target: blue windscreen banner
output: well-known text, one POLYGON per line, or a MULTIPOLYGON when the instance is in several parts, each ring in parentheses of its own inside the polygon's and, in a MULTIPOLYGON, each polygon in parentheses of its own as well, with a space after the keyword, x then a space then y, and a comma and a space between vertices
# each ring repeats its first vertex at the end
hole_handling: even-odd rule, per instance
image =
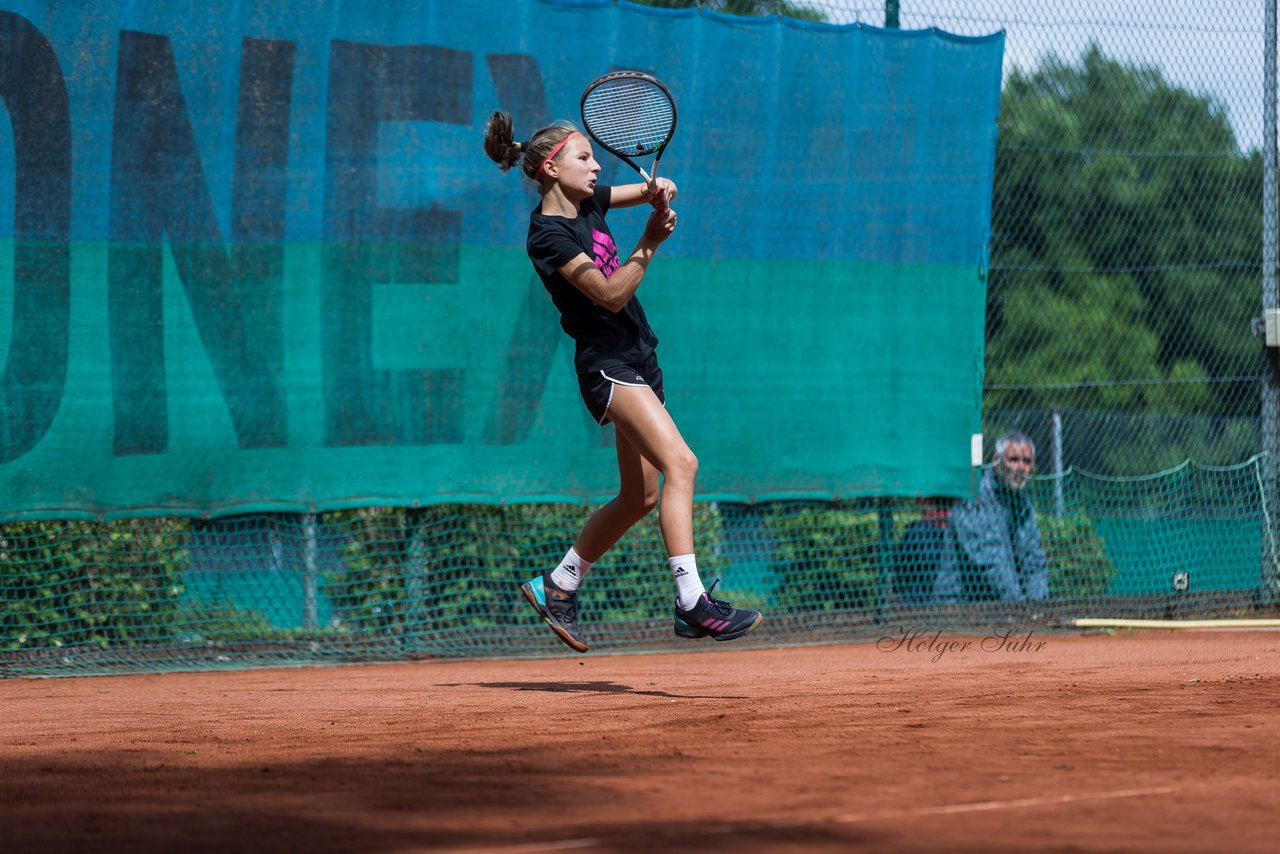
MULTIPOLYGON (((970 436, 980 429, 985 277, 1004 35, 972 37, 646 7, 614 0, 462 0, 356 4, 304 0, 0 1, 0 516, 10 518, 316 510, 379 504, 603 500, 617 488, 611 431, 594 425, 579 398, 569 342, 524 250, 536 189, 516 170, 504 175, 481 149, 484 125, 495 108, 511 113, 519 139, 554 119, 575 119, 584 86, 608 70, 635 68, 657 74, 674 92, 680 123, 661 170, 679 184, 680 228, 660 249, 638 293, 659 338, 669 409, 700 461, 699 497, 726 500, 968 494, 970 436)), ((610 226, 623 253, 643 231, 645 208, 611 212, 610 226)), ((598 150, 604 184, 634 181, 631 170, 598 150)))

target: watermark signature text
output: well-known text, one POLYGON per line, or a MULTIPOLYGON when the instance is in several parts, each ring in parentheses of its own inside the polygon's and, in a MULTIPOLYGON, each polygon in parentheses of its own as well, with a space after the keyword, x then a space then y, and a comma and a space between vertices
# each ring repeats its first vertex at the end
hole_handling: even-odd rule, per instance
POLYGON ((944 638, 942 631, 909 626, 899 626, 894 633, 881 637, 876 644, 879 650, 885 652, 904 652, 926 656, 934 663, 940 662, 947 654, 975 651, 991 653, 1033 653, 1042 651, 1047 645, 1047 641, 1034 639, 1034 630, 1022 632, 1017 626, 997 627, 983 638, 944 638))

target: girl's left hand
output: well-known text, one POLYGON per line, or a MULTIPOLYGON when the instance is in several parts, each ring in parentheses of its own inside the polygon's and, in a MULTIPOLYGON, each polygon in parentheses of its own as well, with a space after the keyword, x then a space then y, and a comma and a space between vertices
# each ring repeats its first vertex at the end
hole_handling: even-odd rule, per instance
POLYGON ((677 220, 676 213, 672 208, 661 208, 656 207, 649 215, 644 234, 645 238, 652 241, 655 245, 663 242, 674 232, 677 220))

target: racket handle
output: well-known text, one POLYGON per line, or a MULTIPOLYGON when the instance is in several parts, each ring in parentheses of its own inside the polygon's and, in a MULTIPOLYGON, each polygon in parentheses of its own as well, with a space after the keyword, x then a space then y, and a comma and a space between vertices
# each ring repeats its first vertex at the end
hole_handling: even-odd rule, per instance
POLYGON ((637 167, 640 174, 644 180, 646 184, 653 185, 653 180, 643 167, 637 167))

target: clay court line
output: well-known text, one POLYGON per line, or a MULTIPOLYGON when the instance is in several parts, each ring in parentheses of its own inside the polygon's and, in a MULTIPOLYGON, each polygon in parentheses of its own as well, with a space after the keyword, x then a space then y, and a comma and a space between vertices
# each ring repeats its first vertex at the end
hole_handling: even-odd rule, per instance
POLYGON ((1173 793, 1177 787, 1163 786, 1138 789, 1119 790, 1108 792, 1057 795, 999 801, 991 801, 856 814, 847 814, 834 817, 830 821, 837 823, 853 823, 898 818, 956 814, 1062 804, 1085 801, 1138 797, 1173 793))
MULTIPOLYGON (((1178 789, 1172 786, 1145 788, 991 801, 861 813, 851 813, 809 820, 767 822, 736 825, 706 826, 697 832, 701 835, 714 835, 765 829, 782 829, 810 827, 826 824, 843 824, 1013 809, 1091 801, 1169 794, 1178 789)), ((602 845, 604 841, 594 838, 579 838, 531 844, 464 849, 455 849, 459 852, 476 852, 521 854, 525 852, 558 851, 602 845)))
POLYGON ((1280 619, 1195 619, 1176 620, 1108 618, 1079 618, 1073 621, 1078 628, 1137 628, 1160 629, 1195 629, 1216 628, 1243 629, 1280 628, 1280 619))

